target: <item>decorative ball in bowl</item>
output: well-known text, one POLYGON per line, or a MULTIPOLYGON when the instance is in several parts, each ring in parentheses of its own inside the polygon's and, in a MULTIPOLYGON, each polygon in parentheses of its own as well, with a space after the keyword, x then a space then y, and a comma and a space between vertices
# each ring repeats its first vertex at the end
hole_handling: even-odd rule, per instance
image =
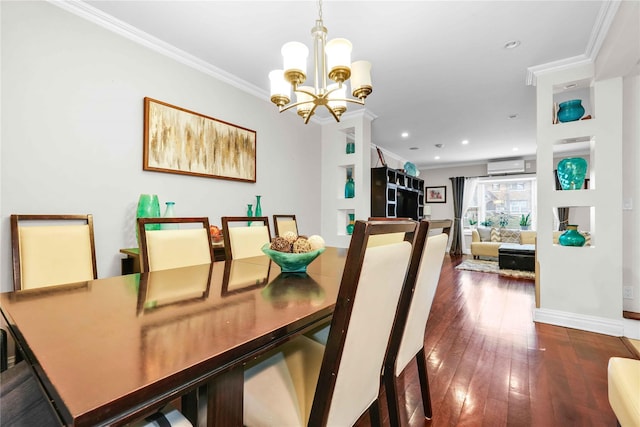
POLYGON ((262 248, 263 253, 264 253, 280 267, 282 272, 292 273, 297 272, 306 272, 307 266, 321 254, 325 251, 325 247, 303 253, 281 252, 270 248, 270 244, 265 244, 262 248))

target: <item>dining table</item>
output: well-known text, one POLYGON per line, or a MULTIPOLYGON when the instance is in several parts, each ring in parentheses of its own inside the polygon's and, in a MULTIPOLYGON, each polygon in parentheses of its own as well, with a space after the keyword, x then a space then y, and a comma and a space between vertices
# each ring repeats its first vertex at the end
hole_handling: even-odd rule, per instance
POLYGON ((286 273, 266 256, 229 260, 175 269, 102 278, 96 280, 0 294, 0 309, 19 350, 33 371, 62 425, 79 426, 123 425, 145 417, 173 402, 186 402, 184 396, 196 396, 195 408, 182 408, 193 425, 242 426, 244 365, 294 337, 327 323, 332 317, 345 264, 347 249, 327 247, 325 251, 308 266, 306 273, 286 273))

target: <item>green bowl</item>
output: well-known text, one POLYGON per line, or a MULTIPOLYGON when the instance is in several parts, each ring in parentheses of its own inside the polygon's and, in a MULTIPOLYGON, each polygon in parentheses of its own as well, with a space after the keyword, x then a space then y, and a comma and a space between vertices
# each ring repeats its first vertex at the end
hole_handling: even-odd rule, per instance
POLYGON ((289 253, 281 252, 270 249, 269 244, 265 244, 262 248, 263 253, 264 253, 280 267, 282 272, 306 272, 307 266, 325 250, 325 248, 321 248, 307 253, 289 253))

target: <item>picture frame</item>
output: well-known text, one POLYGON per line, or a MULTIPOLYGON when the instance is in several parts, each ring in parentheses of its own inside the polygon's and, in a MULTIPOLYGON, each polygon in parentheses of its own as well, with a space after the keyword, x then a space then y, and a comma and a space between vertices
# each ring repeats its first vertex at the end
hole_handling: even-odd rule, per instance
POLYGON ((446 203, 446 186, 439 186, 435 187, 425 187, 425 203, 446 203))
POLYGON ((256 131, 239 126, 151 98, 144 97, 144 123, 143 170, 256 183, 256 131))

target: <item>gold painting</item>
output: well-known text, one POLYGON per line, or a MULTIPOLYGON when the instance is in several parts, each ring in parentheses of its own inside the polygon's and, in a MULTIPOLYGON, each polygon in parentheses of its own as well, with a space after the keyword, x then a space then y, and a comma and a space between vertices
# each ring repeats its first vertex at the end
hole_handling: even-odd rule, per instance
POLYGON ((144 132, 143 169, 147 170, 250 182, 256 182, 256 132, 153 99, 144 97, 144 132))

